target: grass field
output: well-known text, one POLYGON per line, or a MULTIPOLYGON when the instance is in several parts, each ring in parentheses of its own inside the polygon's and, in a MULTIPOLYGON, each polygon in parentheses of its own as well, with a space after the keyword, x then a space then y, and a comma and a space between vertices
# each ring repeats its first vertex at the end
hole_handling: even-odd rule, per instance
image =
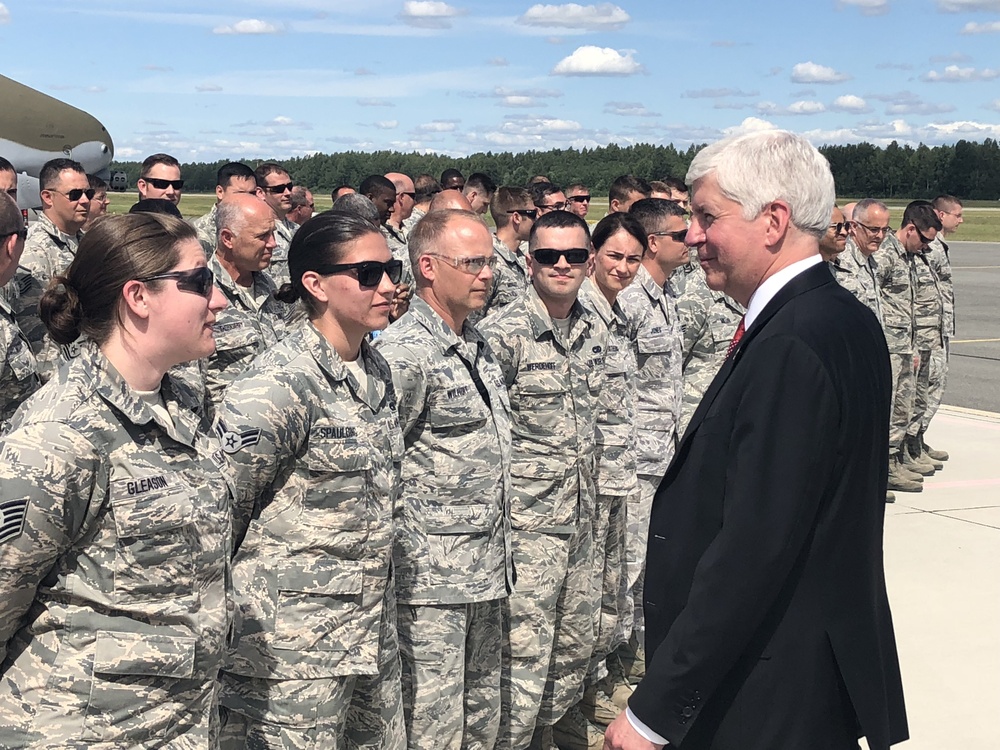
MULTIPOLYGON (((987 201, 968 201, 964 207, 964 222, 957 232, 949 237, 949 241, 975 241, 1000 242, 1000 203, 987 201)), ((195 218, 205 214, 210 210, 216 199, 214 194, 184 194, 180 206, 183 215, 187 218, 195 218)), ((138 199, 137 193, 110 193, 111 201, 109 210, 114 213, 125 213, 138 199)), ((904 207, 909 201, 905 199, 891 199, 886 202, 891 211, 891 224, 896 227, 904 207)), ((591 204, 588 220, 597 221, 607 213, 607 200, 595 198, 591 204)), ((330 208, 332 204, 329 194, 324 195, 317 193, 314 197, 317 211, 322 211, 330 208)), ((837 199, 841 205, 858 199, 850 198, 837 199)))

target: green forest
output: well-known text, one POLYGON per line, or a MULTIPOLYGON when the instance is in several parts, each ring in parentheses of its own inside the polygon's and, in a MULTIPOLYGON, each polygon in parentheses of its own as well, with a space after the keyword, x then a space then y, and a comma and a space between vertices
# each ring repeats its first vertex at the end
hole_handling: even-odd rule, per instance
MULTIPOLYGON (((296 183, 324 193, 341 184, 356 186, 368 175, 401 172, 411 175, 426 173, 439 176, 444 169, 454 166, 466 175, 479 171, 491 176, 498 185, 524 185, 533 175, 546 175, 557 185, 583 182, 597 195, 605 194, 615 177, 630 173, 652 180, 674 175, 682 179, 692 158, 702 146, 679 150, 672 145, 660 146, 641 144, 625 147, 613 144, 595 149, 561 149, 546 151, 479 153, 460 158, 388 151, 323 154, 281 160, 296 183)), ((820 147, 820 151, 829 159, 836 181, 838 195, 890 198, 950 193, 967 200, 1000 200, 1000 144, 993 138, 980 143, 960 140, 954 144, 931 147, 922 144, 915 148, 893 142, 884 148, 867 143, 820 147)), ((217 170, 224 162, 183 164, 182 174, 187 192, 213 192, 217 170)), ((132 186, 139 176, 140 162, 116 162, 111 165, 112 171, 125 171, 132 186)), ((244 161, 252 167, 266 160, 255 159, 244 161)))

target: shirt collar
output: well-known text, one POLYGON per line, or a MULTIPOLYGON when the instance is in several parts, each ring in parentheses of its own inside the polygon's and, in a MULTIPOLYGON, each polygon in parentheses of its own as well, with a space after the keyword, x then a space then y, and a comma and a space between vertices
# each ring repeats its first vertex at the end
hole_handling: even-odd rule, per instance
POLYGON ((748 330, 770 300, 787 284, 794 278, 815 265, 822 262, 822 257, 818 253, 809 257, 791 264, 777 272, 765 280, 755 291, 749 301, 744 319, 744 329, 748 330))

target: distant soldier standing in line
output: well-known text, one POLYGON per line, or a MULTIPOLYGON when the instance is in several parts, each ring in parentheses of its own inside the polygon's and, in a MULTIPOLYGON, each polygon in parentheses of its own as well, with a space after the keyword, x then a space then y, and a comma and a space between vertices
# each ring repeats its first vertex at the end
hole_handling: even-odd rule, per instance
POLYGON ((510 599, 511 694, 504 708, 508 725, 501 731, 501 744, 513 750, 551 746, 553 727, 576 700, 588 667, 594 643, 593 587, 593 546, 595 435, 599 393, 605 384, 606 327, 576 296, 593 263, 588 226, 578 216, 558 209, 539 218, 530 232, 529 247, 532 284, 523 295, 484 322, 483 331, 500 364, 511 399, 513 443, 511 464, 513 553, 517 581, 510 599))
POLYGON ((255 169, 256 195, 270 206, 276 216, 275 231, 276 245, 268 272, 278 288, 290 280, 287 264, 287 257, 290 244, 298 226, 286 217, 292 206, 291 193, 294 185, 288 172, 279 164, 269 162, 260 165, 255 169))
POLYGON ((487 227, 474 212, 447 210, 429 213, 409 236, 409 249, 418 291, 406 316, 389 327, 375 342, 391 368, 405 444, 401 496, 395 512, 396 530, 393 555, 398 603, 403 699, 410 749, 434 747, 443 750, 492 750, 497 740, 501 717, 502 605, 513 585, 510 558, 510 407, 502 372, 484 338, 466 317, 485 303, 495 260, 487 227))
POLYGON ((403 446, 388 364, 366 341, 369 332, 387 326, 393 290, 401 272, 376 227, 356 216, 330 211, 311 220, 294 236, 288 257, 292 280, 279 295, 284 302, 301 301, 309 317, 232 383, 219 410, 216 427, 237 501, 233 530, 239 546, 233 565, 233 583, 239 611, 234 640, 222 677, 222 750, 253 748, 362 748, 401 750, 405 745, 391 560, 392 514, 398 497, 403 446))
POLYGON ((511 187, 500 187, 494 194, 490 210, 496 229, 493 235, 493 247, 497 260, 491 283, 489 298, 482 310, 474 312, 472 318, 476 323, 491 311, 498 311, 524 293, 529 284, 527 260, 521 249, 522 243, 526 243, 538 211, 532 204, 530 192, 523 188, 511 187))
MULTIPOLYGON (((34 356, 27 339, 18 327, 12 309, 4 295, 0 294, 0 435, 4 432, 7 421, 23 401, 41 385, 34 356)), ((24 246, 26 233, 22 215, 13 199, 5 193, 0 193, 0 287, 4 286, 13 278, 24 246)))
POLYGON ((835 279, 871 309, 884 329, 882 294, 878 279, 877 264, 874 257, 888 231, 889 211, 885 204, 875 199, 864 199, 853 206, 852 215, 855 219, 849 220, 849 233, 845 248, 839 257, 839 266, 848 273, 835 275, 835 279))
POLYGON ((236 162, 230 162, 221 166, 217 172, 216 185, 215 190, 217 201, 208 213, 195 219, 190 222, 195 228, 206 252, 209 257, 216 247, 217 237, 216 214, 218 203, 230 196, 242 194, 256 195, 256 180, 254 172, 249 166, 236 162))

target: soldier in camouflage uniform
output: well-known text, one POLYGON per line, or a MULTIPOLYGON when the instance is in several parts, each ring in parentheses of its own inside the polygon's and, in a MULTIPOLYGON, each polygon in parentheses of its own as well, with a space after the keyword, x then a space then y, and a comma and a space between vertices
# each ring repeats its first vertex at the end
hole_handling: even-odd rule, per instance
POLYGON ((291 206, 291 193, 294 185, 289 174, 281 165, 274 163, 263 163, 255 169, 256 194, 272 208, 276 217, 275 228, 275 237, 276 245, 268 272, 273 279, 277 288, 290 281, 288 267, 288 253, 291 241, 299 226, 286 218, 291 206))
POLYGON ((226 301, 213 289, 193 228, 171 217, 139 215, 106 217, 86 235, 62 285, 45 293, 53 313, 49 331, 56 341, 74 341, 83 331, 89 339, 80 353, 22 407, 0 445, 0 675, 0 746, 7 748, 113 748, 164 747, 191 750, 216 747, 218 734, 217 681, 234 610, 229 588, 232 527, 229 490, 214 456, 218 443, 205 437, 193 413, 198 401, 164 371, 185 357, 205 355, 212 347, 210 320, 226 301), (118 318, 123 297, 127 314, 118 318))
POLYGON ((36 357, 39 374, 43 382, 52 377, 58 367, 62 354, 69 356, 69 349, 61 351, 48 336, 39 316, 39 305, 42 295, 52 278, 65 270, 74 258, 82 235, 81 228, 86 222, 89 211, 89 182, 81 164, 68 159, 54 159, 42 167, 39 180, 43 210, 37 221, 30 227, 20 263, 21 271, 15 275, 11 288, 16 295, 13 305, 16 319, 29 342, 36 357))
POLYGON ((628 528, 626 547, 627 590, 622 619, 623 635, 632 637, 621 651, 623 658, 630 666, 631 677, 634 681, 641 675, 643 662, 642 643, 643 621, 641 592, 651 505, 657 487, 673 455, 683 400, 682 363, 683 340, 676 293, 669 281, 673 271, 688 262, 688 251, 684 243, 687 227, 684 212, 677 203, 663 199, 643 199, 635 202, 629 212, 641 222, 650 246, 634 282, 619 295, 619 303, 634 324, 638 372, 636 380, 638 395, 637 417, 638 475, 640 491, 635 502, 627 508, 628 528))
POLYGON ((612 701, 614 681, 604 680, 608 673, 606 659, 618 645, 620 607, 626 579, 624 563, 627 501, 638 493, 636 466, 636 355, 633 347, 634 333, 631 323, 618 301, 618 296, 634 279, 649 243, 641 224, 628 214, 615 212, 601 220, 593 230, 594 274, 583 283, 580 299, 596 313, 608 331, 608 344, 605 365, 606 383, 600 394, 596 436, 596 495, 594 529, 595 562, 594 581, 595 640, 582 701, 567 715, 571 718, 578 710, 572 746, 603 747, 603 729, 595 729, 613 721, 619 710, 612 701))
MULTIPOLYGON (((17 324, 11 307, 4 296, 0 294, 0 435, 4 432, 6 423, 20 404, 40 386, 35 359, 27 340, 17 324)), ((24 246, 26 232, 21 213, 13 199, 0 191, 0 289, 13 278, 24 246)))
POLYGON ((682 327, 683 343, 682 375, 683 381, 683 404, 677 432, 680 438, 709 385, 723 364, 730 342, 745 311, 744 307, 723 292, 710 289, 697 257, 697 250, 691 248, 688 263, 674 271, 670 281, 678 296, 677 303, 682 327))
POLYGON ((216 351, 209 357, 196 363, 206 396, 206 405, 210 415, 221 400, 223 392, 236 376, 248 368, 257 355, 276 344, 283 336, 292 313, 292 307, 275 299, 275 283, 266 272, 276 245, 274 237, 275 216, 269 206, 254 196, 240 195, 227 198, 217 206, 217 249, 209 261, 209 267, 214 271, 216 284, 230 303, 220 314, 215 324, 216 351))
POLYGON ((283 301, 301 299, 309 316, 232 383, 219 409, 216 424, 238 505, 233 530, 241 544, 234 559, 233 580, 239 610, 233 643, 222 676, 223 726, 220 745, 223 749, 405 748, 395 604, 391 574, 392 512, 398 497, 403 444, 388 364, 366 343, 366 332, 387 325, 389 304, 400 269, 375 228, 359 217, 331 212, 310 220, 292 241, 288 260, 295 280, 283 301))
POLYGON ((254 172, 249 166, 236 162, 231 162, 223 165, 217 172, 216 190, 217 202, 208 213, 195 219, 190 222, 195 229, 206 253, 210 258, 216 246, 217 236, 216 214, 218 203, 230 196, 243 194, 256 195, 256 180, 254 172))
MULTIPOLYGON (((889 490, 922 492, 922 477, 918 474, 908 471, 903 462, 904 442, 913 407, 914 381, 914 324, 913 301, 914 254, 920 251, 921 245, 920 235, 910 215, 904 213, 903 225, 908 227, 906 233, 901 229, 898 235, 887 234, 875 257, 881 294, 885 333, 890 356, 894 389, 889 438, 889 490)), ((866 217, 854 219, 858 228, 867 234, 876 234, 876 230, 888 226, 888 214, 870 208, 866 217), (865 226, 865 220, 881 222, 878 227, 865 226)), ((854 210, 857 216, 860 205, 854 210)))
POLYGON ((379 228, 394 258, 403 264, 403 276, 397 288, 391 319, 396 320, 406 313, 412 293, 414 280, 405 237, 401 232, 387 223, 396 204, 396 187, 392 181, 380 175, 371 175, 363 180, 359 188, 359 193, 370 200, 379 214, 379 228))
POLYGON ((917 230, 919 243, 917 251, 913 254, 914 344, 917 360, 915 374, 914 401, 905 440, 904 462, 911 471, 915 471, 926 476, 943 467, 942 463, 934 461, 924 454, 921 442, 924 421, 928 410, 931 364, 934 358, 934 352, 944 352, 944 297, 939 280, 926 254, 930 244, 943 227, 932 205, 926 201, 916 201, 909 206, 913 209, 913 224, 909 225, 917 230), (919 206, 921 213, 915 212, 919 206))
POLYGON ((497 259, 496 271, 493 276, 490 296, 483 309, 473 314, 472 320, 476 322, 492 311, 501 309, 522 294, 529 284, 526 260, 520 246, 526 242, 538 212, 533 206, 530 192, 523 188, 501 187, 495 191, 489 210, 497 228, 493 238, 493 246, 497 259))
POLYGON ((408 234, 422 217, 428 212, 431 201, 435 195, 441 191, 440 183, 432 175, 424 173, 416 176, 413 182, 414 186, 414 205, 410 215, 403 223, 403 231, 408 234))
POLYGON ((481 334, 467 320, 468 313, 484 304, 489 290, 493 260, 489 230, 478 216, 469 212, 449 210, 430 213, 411 233, 409 247, 418 290, 407 315, 389 327, 375 342, 391 367, 405 446, 401 496, 395 512, 396 533, 393 551, 399 619, 403 698, 410 749, 433 747, 443 750, 492 750, 497 741, 501 712, 502 605, 513 585, 510 558, 510 408, 503 374, 481 334))
POLYGON ((844 252, 839 255, 839 266, 847 273, 835 274, 836 280, 869 308, 876 316, 880 324, 884 327, 881 292, 877 277, 877 266, 874 256, 888 230, 882 227, 888 227, 889 211, 885 204, 875 199, 864 199, 856 204, 851 215, 856 218, 850 222, 849 235, 844 252))
POLYGON ((501 736, 502 746, 517 750, 530 746, 551 746, 552 727, 575 701, 588 668, 594 641, 593 584, 593 545, 595 434, 599 394, 604 385, 607 329, 594 314, 577 300, 578 291, 591 265, 589 233, 585 222, 569 212, 554 211, 536 221, 530 237, 532 284, 524 295, 484 321, 483 331, 500 364, 511 399, 513 446, 511 462, 513 555, 517 579, 510 601, 511 696, 505 696, 507 724, 501 736))

